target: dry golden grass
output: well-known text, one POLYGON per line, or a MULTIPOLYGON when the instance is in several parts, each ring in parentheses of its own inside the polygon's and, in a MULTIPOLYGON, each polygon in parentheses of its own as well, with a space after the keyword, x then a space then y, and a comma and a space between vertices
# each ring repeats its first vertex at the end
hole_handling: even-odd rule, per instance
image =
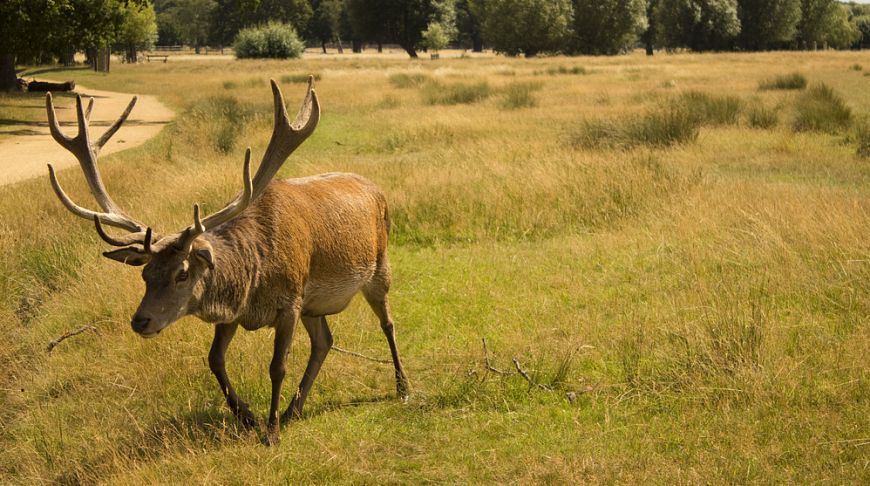
MULTIPOLYGON (((857 117, 870 111, 866 79, 848 66, 867 62, 865 54, 848 52, 510 60, 501 58, 434 61, 344 57, 289 62, 198 62, 119 66, 109 77, 77 72, 83 85, 159 95, 182 115, 153 142, 102 161, 103 178, 120 204, 162 232, 187 226, 194 201, 216 208, 236 190, 245 145, 262 154, 271 126, 267 78, 318 72, 324 116, 317 133, 287 162, 283 177, 346 169, 373 179, 387 192, 395 220, 391 251, 395 277, 392 306, 413 392, 408 405, 393 401, 391 367, 331 354, 312 393, 305 419, 285 427, 280 447, 265 448, 230 416, 205 361, 212 331, 194 318, 183 319, 152 341, 135 337, 127 322, 143 290, 137 271, 103 259, 91 225, 66 213, 43 179, 0 189, 0 323, 0 483, 423 483, 649 483, 867 483, 870 479, 870 377, 866 360, 870 347, 870 167, 846 134, 792 132, 796 93, 758 90, 759 81, 798 70, 838 91, 857 117), (583 120, 640 116, 691 90, 776 109, 781 123, 763 130, 746 123, 702 127, 697 141, 666 149, 583 149, 571 142, 583 120), (533 106, 505 110, 498 94, 469 104, 428 105, 422 93, 428 79, 447 85, 485 83, 495 94, 515 83, 541 83, 533 106), (495 366, 509 370, 514 356, 554 392, 531 389, 520 376, 498 377, 483 367, 483 336, 495 366), (48 340, 89 322, 98 328, 44 352, 48 340), (390 82, 401 74, 422 83, 390 82)), ((228 352, 229 373, 241 393, 261 415, 267 407, 270 331, 239 334, 228 352)), ((388 355, 381 332, 364 302, 330 319, 337 345, 375 356, 388 355)), ((299 377, 307 355, 307 340, 300 336, 291 352, 292 376, 299 377)), ((76 169, 60 175, 78 201, 89 198, 76 169)), ((283 84, 291 106, 301 98, 303 84, 283 84)), ((284 397, 291 395, 297 378, 288 379, 284 397)))

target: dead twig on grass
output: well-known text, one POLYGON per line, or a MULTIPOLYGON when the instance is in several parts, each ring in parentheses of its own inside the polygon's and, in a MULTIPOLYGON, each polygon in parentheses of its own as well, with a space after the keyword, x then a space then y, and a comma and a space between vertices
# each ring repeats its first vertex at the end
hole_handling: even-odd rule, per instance
POLYGON ((504 376, 508 376, 513 374, 513 372, 509 372, 498 369, 492 366, 490 362, 486 339, 485 336, 482 340, 484 355, 484 360, 486 369, 500 375, 504 376))
POLYGON ((90 325, 86 325, 72 331, 70 331, 54 339, 48 343, 46 351, 47 353, 51 353, 54 348, 59 344, 65 340, 72 337, 83 333, 89 330, 95 331, 98 329, 94 326, 90 325))
POLYGON ((517 371, 529 384, 530 388, 535 387, 539 388, 546 391, 553 391, 552 387, 548 385, 535 382, 529 375, 521 366, 517 358, 514 356, 513 361, 517 371))
POLYGON ((386 360, 384 360, 367 356, 353 351, 347 350, 341 348, 336 346, 332 346, 331 350, 332 349, 340 353, 346 354, 370 361, 379 363, 384 364, 390 364, 393 362, 386 360))

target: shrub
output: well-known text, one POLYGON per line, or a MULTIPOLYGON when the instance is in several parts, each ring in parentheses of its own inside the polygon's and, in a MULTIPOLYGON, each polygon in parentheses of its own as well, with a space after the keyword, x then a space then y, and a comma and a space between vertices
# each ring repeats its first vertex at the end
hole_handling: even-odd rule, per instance
POLYGON ((503 93, 503 97, 500 106, 506 109, 514 109, 537 106, 537 102, 532 92, 539 90, 542 86, 537 83, 511 83, 504 88, 503 93))
POLYGON ((678 103, 684 104, 691 112, 696 114, 704 124, 722 125, 737 124, 741 108, 741 102, 739 98, 730 95, 722 96, 714 96, 703 92, 695 91, 690 91, 682 94, 679 98, 678 103))
POLYGON ((583 126, 573 140, 574 145, 593 148, 629 148, 641 145, 653 147, 666 147, 695 141, 700 133, 701 119, 684 104, 679 102, 652 110, 641 116, 614 120, 585 121, 583 126))
POLYGON ((272 58, 283 59, 300 57, 304 50, 304 44, 299 38, 293 25, 276 22, 270 22, 266 24, 256 27, 247 28, 240 30, 236 37, 233 45, 237 58, 272 58))
POLYGON ((397 73, 391 75, 389 78, 390 83, 397 88, 403 89, 420 87, 430 79, 428 75, 420 73, 406 74, 408 73, 397 73))
POLYGON ((820 83, 811 87, 796 100, 796 113, 793 125, 794 131, 817 131, 833 133, 848 127, 851 122, 852 114, 850 109, 840 95, 824 83, 820 83))
POLYGON ((445 105, 468 104, 483 100, 487 98, 492 94, 489 85, 485 82, 480 82, 472 84, 457 83, 453 84, 445 84, 433 81, 425 85, 422 91, 423 99, 426 104, 433 105, 445 105))
POLYGON ((747 118, 749 126, 753 128, 766 129, 772 128, 778 124, 778 114, 776 110, 768 108, 759 104, 754 104, 748 109, 747 118))
POLYGON ((807 87, 807 79, 801 74, 796 72, 786 75, 781 75, 768 79, 764 80, 759 83, 759 90, 801 90, 807 87))

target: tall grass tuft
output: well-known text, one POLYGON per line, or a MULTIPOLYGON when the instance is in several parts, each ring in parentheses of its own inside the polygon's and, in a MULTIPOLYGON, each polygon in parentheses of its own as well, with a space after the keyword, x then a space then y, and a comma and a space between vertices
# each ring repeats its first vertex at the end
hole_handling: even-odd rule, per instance
POLYGON ((807 85, 807 80, 805 76, 800 73, 795 72, 787 75, 780 75, 760 81, 758 86, 759 90, 803 90, 807 85))
MULTIPOLYGON (((280 82, 288 84, 292 84, 307 83, 310 75, 307 73, 302 73, 298 74, 294 74, 282 75, 280 78, 280 82)), ((315 81, 319 81, 322 76, 318 72, 313 75, 315 81)))
POLYGON ((732 125, 738 123, 741 109, 741 100, 734 96, 729 95, 717 96, 698 91, 688 91, 679 96, 678 103, 684 104, 689 111, 697 115, 704 124, 717 125, 732 125))
POLYGON ((779 118, 777 110, 766 107, 760 104, 753 104, 748 109, 746 115, 749 126, 753 128, 764 129, 769 129, 774 127, 778 124, 779 118))
POLYGON ((796 113, 792 128, 796 131, 815 131, 833 133, 848 128, 852 119, 852 113, 843 98, 833 89, 824 83, 820 83, 811 87, 796 100, 796 113))
POLYGON ((855 125, 854 134, 855 141, 857 146, 856 151, 857 156, 864 158, 870 158, 870 120, 865 118, 855 125))
POLYGON ((537 105, 537 101, 534 96, 534 91, 540 90, 543 86, 539 83, 521 82, 517 83, 512 83, 503 88, 502 96, 503 96, 500 106, 505 109, 515 109, 533 107, 537 105))
POLYGON ((471 84, 459 83, 447 84, 434 81, 425 84, 422 90, 423 101, 429 105, 446 105, 469 104, 484 100, 492 94, 492 90, 486 82, 479 82, 471 84))
POLYGON ((195 123, 202 123, 208 127, 216 150, 225 154, 230 152, 235 148, 238 136, 245 124, 255 116, 254 109, 250 106, 242 103, 235 97, 231 95, 220 95, 206 98, 195 105, 189 112, 191 121, 195 123))
POLYGON ((402 89, 417 88, 421 86, 431 79, 428 75, 421 73, 396 73, 389 76, 389 81, 394 87, 402 89))
POLYGON ((699 135, 701 124, 701 118, 684 104, 678 103, 659 107, 637 117, 631 117, 613 120, 603 120, 585 121, 579 131, 573 138, 573 145, 590 148, 621 148, 626 149, 638 146, 645 146, 661 148, 693 142, 699 135))

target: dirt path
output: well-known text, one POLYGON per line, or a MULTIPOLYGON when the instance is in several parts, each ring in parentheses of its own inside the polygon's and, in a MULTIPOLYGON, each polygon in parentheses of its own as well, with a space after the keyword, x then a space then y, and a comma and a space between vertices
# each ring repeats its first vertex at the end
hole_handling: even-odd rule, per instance
MULTIPOLYGON (((77 165, 76 159, 52 139, 45 121, 22 135, 15 135, 0 139, 0 186, 39 176, 47 176, 46 164, 51 163, 58 169, 77 165)), ((138 146, 157 134, 162 128, 174 118, 176 114, 153 96, 140 96, 127 121, 102 150, 100 156, 138 146)), ((96 139, 119 117, 134 94, 95 90, 78 85, 76 91, 86 99, 90 95, 95 101, 90 123, 92 140, 96 139)), ((57 114, 62 128, 67 135, 76 136, 76 127, 75 104, 67 108, 57 108, 57 114)))

